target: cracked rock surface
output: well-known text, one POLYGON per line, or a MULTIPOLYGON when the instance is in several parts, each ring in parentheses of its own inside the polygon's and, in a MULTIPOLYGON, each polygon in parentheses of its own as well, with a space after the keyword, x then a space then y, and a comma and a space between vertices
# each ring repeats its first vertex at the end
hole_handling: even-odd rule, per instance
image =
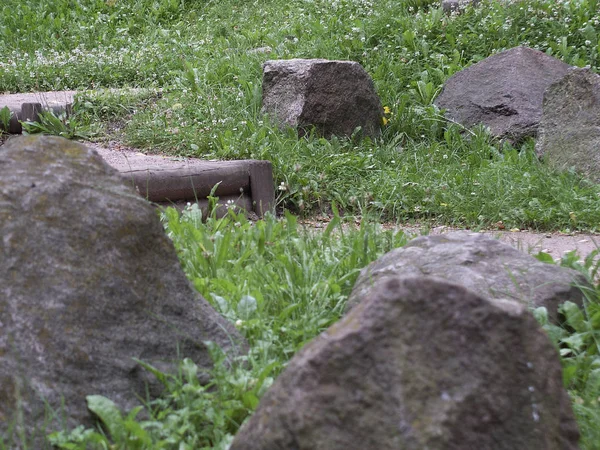
POLYGON ((367 449, 446 450, 469 449, 520 450, 576 450, 579 435, 569 398, 562 385, 562 371, 557 351, 527 308, 511 300, 498 301, 482 296, 454 283, 425 276, 402 278, 391 276, 376 281, 365 291, 361 302, 347 315, 307 345, 294 357, 263 398, 257 410, 235 437, 230 450, 363 450, 367 449))
POLYGON ((445 110, 448 118, 468 128, 481 124, 490 128, 492 135, 517 145, 527 137, 535 137, 542 113, 542 104, 544 92, 551 84, 561 79, 569 71, 569 65, 540 51, 520 46, 491 56, 455 74, 447 80, 440 95, 436 98, 435 103, 438 107, 445 110))

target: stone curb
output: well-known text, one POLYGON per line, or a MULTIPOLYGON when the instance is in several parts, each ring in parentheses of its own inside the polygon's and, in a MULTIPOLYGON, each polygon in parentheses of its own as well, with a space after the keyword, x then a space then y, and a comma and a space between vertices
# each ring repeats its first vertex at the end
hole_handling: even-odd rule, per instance
MULTIPOLYGON (((121 173, 124 179, 128 180, 143 197, 152 202, 167 205, 180 206, 189 202, 195 202, 206 212, 208 208, 208 197, 212 189, 217 185, 214 195, 219 197, 217 215, 223 216, 230 207, 240 208, 248 212, 253 212, 261 217, 268 211, 272 211, 275 204, 275 194, 271 162, 267 161, 249 160, 227 161, 207 161, 194 158, 172 158, 154 155, 150 156, 132 151, 120 151, 85 142, 88 147, 95 149, 107 162, 121 173)), ((58 91, 52 92, 0 95, 0 109, 7 106, 12 113, 8 133, 17 134, 22 132, 21 121, 38 121, 40 111, 51 111, 57 115, 65 111, 69 113, 76 91, 58 91)))
POLYGON ((22 126, 20 121, 28 121, 35 122, 39 120, 39 113, 42 111, 52 111, 56 116, 66 111, 68 114, 71 109, 76 91, 59 91, 55 92, 48 92, 0 95, 0 109, 7 107, 12 112, 8 130, 6 130, 1 123, 0 128, 12 134, 18 134, 22 133, 22 126))
POLYGON ((101 144, 84 143, 89 147, 97 151, 107 163, 120 172, 124 179, 132 185, 140 194, 151 202, 173 206, 184 206, 189 202, 198 203, 199 207, 206 211, 211 190, 216 186, 214 195, 219 197, 217 215, 223 216, 229 207, 241 208, 249 212, 253 212, 261 217, 268 211, 273 211, 275 203, 275 192, 271 162, 258 160, 210 161, 193 158, 173 157, 157 155, 147 155, 124 148, 105 147, 101 144))

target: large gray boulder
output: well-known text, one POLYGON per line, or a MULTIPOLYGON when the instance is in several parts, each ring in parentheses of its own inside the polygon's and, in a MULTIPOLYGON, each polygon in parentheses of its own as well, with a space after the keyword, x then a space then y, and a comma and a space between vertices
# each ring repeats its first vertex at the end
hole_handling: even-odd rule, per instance
POLYGON ((544 91, 554 82, 562 78, 568 71, 569 65, 540 51, 525 47, 516 47, 491 56, 451 76, 445 83, 442 91, 434 102, 438 107, 446 110, 447 117, 469 128, 480 123, 490 128, 492 135, 516 144, 528 137, 535 137, 542 112, 542 103, 544 91))
POLYGON ((268 60, 263 67, 263 111, 281 125, 297 128, 300 136, 309 132, 314 128, 318 134, 326 137, 337 136, 351 136, 357 127, 361 127, 362 136, 379 137, 384 112, 380 100, 375 91, 373 81, 359 63, 350 61, 333 61, 321 59, 268 60))
MULTIPOLYGON (((143 199, 95 152, 80 144, 60 138, 30 136, 12 139, 0 149, 0 434, 5 434, 15 418, 20 415, 22 430, 30 435, 37 428, 44 428, 44 401, 58 413, 46 426, 46 431, 92 423, 84 397, 93 394, 105 395, 126 410, 140 403, 136 395, 146 398, 146 382, 151 396, 160 394, 160 385, 132 359, 137 358, 167 372, 175 371, 174 361, 184 357, 192 358, 199 366, 208 367, 212 364, 205 341, 213 341, 232 356, 245 350, 245 344, 233 326, 212 309, 206 301, 194 291, 182 270, 172 242, 167 238, 154 208, 143 199)), ((43 448, 39 435, 33 448, 43 448)), ((19 448, 16 443, 5 443, 10 448, 19 448)))
POLYGON ((543 111, 539 129, 539 136, 536 146, 536 152, 551 164, 561 169, 565 169, 573 167, 582 174, 596 182, 600 182, 600 76, 588 69, 577 68, 572 70, 563 78, 549 87, 544 96, 543 111))
POLYGON ((423 276, 409 279, 393 277, 376 280, 359 304, 345 317, 309 344, 296 355, 263 398, 257 410, 234 439, 231 450, 365 450, 428 449, 559 450, 576 449, 579 435, 568 397, 562 386, 562 370, 557 352, 528 309, 517 302, 490 300, 448 282, 423 276))
POLYGON ((372 263, 361 271, 347 304, 347 310, 359 303, 377 280, 391 275, 398 276, 417 276, 426 275, 444 279, 461 285, 486 298, 514 300, 528 307, 546 306, 550 320, 556 322, 558 305, 568 300, 581 306, 584 295, 577 286, 589 286, 585 278, 574 270, 544 263, 527 254, 484 234, 462 231, 439 235, 432 235, 419 237, 411 241, 403 247, 393 250, 372 263))

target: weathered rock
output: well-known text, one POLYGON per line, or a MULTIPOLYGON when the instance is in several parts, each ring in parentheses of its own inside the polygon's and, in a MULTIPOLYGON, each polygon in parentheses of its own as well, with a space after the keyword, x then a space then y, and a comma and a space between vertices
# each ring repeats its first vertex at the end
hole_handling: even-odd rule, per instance
POLYGON ((572 167, 595 182, 600 182, 600 76, 588 69, 577 68, 572 70, 563 78, 549 87, 544 95, 543 110, 536 149, 538 156, 544 156, 549 163, 559 168, 563 169, 572 167))
POLYGON ((526 47, 516 47, 489 57, 455 74, 447 80, 442 91, 434 102, 438 107, 446 110, 446 116, 466 127, 482 124, 490 128, 493 135, 516 144, 528 137, 535 137, 542 112, 542 103, 544 91, 554 82, 562 78, 571 66, 542 52, 526 47))
POLYGON ((263 67, 263 111, 273 117, 275 121, 284 126, 297 127, 300 137, 314 128, 318 134, 328 137, 332 135, 343 136, 351 136, 357 127, 361 127, 361 131, 364 136, 375 137, 379 136, 382 122, 383 110, 380 100, 375 91, 373 81, 360 64, 350 61, 332 61, 321 59, 268 60, 263 67))
POLYGON ((511 299, 529 307, 547 307, 549 318, 556 323, 558 306, 567 300, 581 305, 584 297, 580 289, 574 285, 589 286, 583 276, 574 270, 544 263, 496 239, 481 234, 461 231, 440 235, 422 236, 411 241, 403 247, 389 252, 362 270, 347 303, 347 311, 360 302, 378 279, 392 275, 397 276, 416 276, 427 275, 447 280, 459 284, 484 297, 495 299, 511 299))
MULTIPOLYGON (((147 381, 151 397, 159 393, 160 385, 131 358, 137 358, 167 372, 177 368, 172 364, 177 358, 190 357, 200 366, 207 367, 212 364, 204 341, 213 341, 231 355, 245 350, 245 345, 233 326, 219 315, 192 288, 182 270, 172 243, 166 236, 154 209, 144 200, 93 150, 61 138, 29 136, 11 140, 0 149, 0 377, 0 433, 5 433, 16 413, 23 414, 23 427, 27 434, 44 423, 44 400, 57 411, 64 399, 64 410, 47 425, 48 430, 84 423, 90 425, 91 419, 86 407, 85 395, 104 394, 126 410, 140 403, 135 394, 145 397, 147 381)), ((39 442, 31 448, 43 448, 39 442)))
POLYGON ((230 450, 296 450, 430 449, 559 450, 576 449, 579 435, 568 397, 562 386, 562 372, 557 352, 528 310, 517 302, 485 299, 459 286, 429 277, 405 278, 390 277, 376 280, 365 293, 364 300, 345 317, 299 352, 265 395, 256 411, 235 438, 230 450))

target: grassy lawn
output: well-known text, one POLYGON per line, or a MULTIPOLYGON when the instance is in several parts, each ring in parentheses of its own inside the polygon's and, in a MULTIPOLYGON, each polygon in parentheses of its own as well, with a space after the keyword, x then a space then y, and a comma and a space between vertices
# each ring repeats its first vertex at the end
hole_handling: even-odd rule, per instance
POLYGON ((257 158, 273 161, 281 206, 295 212, 315 212, 334 201, 348 214, 371 214, 384 220, 425 222, 483 228, 502 220, 505 226, 549 230, 597 230, 600 225, 600 188, 570 172, 559 173, 537 162, 531 141, 516 149, 494 142, 483 129, 463 134, 458 126, 446 123, 432 102, 444 82, 451 74, 500 50, 523 44, 543 50, 573 65, 600 68, 598 1, 594 0, 550 1, 517 1, 501 6, 489 5, 448 18, 428 0, 253 1, 147 0, 5 0, 0 10, 0 92, 130 86, 161 89, 159 96, 146 98, 111 95, 81 98, 78 107, 78 126, 90 125, 105 137, 107 124, 122 121, 125 141, 148 151, 226 159, 257 158), (382 139, 376 141, 324 140, 314 137, 298 140, 293 132, 280 132, 260 114, 262 64, 265 60, 291 57, 358 60, 372 76, 383 104, 392 111, 382 139), (251 50, 270 47, 268 54, 251 50))
MULTIPOLYGON (((272 160, 278 188, 278 206, 295 214, 313 214, 337 204, 342 216, 355 215, 378 220, 485 227, 502 220, 507 228, 597 231, 600 227, 600 187, 571 172, 556 172, 535 158, 532 139, 518 148, 495 142, 483 128, 465 132, 457 125, 448 123, 432 103, 445 80, 452 74, 496 52, 519 45, 537 48, 572 64, 600 71, 600 16, 598 0, 535 0, 490 4, 447 18, 435 2, 424 0, 219 0, 3 0, 0 10, 0 92, 131 87, 149 88, 130 96, 109 91, 96 95, 80 94, 74 116, 67 124, 46 126, 70 136, 89 135, 119 139, 148 151, 220 159, 258 158, 272 160), (383 104, 392 111, 380 140, 297 138, 292 130, 279 130, 260 113, 262 64, 267 59, 295 58, 349 59, 360 62, 373 78, 383 104)), ((149 406, 151 421, 112 414, 112 406, 102 399, 92 397, 90 406, 108 421, 109 438, 95 431, 79 429, 55 435, 54 442, 64 448, 108 448, 111 438, 119 448, 177 449, 226 448, 242 421, 254 410, 261 395, 300 347, 338 319, 359 269, 385 252, 406 242, 403 234, 380 230, 377 224, 366 219, 360 229, 342 231, 336 215, 329 230, 318 234, 305 232, 290 213, 281 220, 269 217, 253 226, 240 215, 200 222, 197 210, 189 209, 181 216, 171 209, 164 213, 165 226, 178 248, 185 271, 198 290, 248 338, 252 349, 245 361, 234 361, 228 369, 218 349, 214 349, 213 387, 199 386, 193 361, 182 361, 180 377, 165 378, 166 396, 149 406)), ((584 311, 564 309, 571 325, 563 330, 544 324, 561 350, 566 380, 584 437, 581 448, 600 449, 600 365, 598 338, 600 311, 597 292, 592 293, 584 311)), ((567 255, 563 262, 593 276, 592 261, 580 265, 567 255)), ((544 311, 535 311, 543 324, 544 311)))

